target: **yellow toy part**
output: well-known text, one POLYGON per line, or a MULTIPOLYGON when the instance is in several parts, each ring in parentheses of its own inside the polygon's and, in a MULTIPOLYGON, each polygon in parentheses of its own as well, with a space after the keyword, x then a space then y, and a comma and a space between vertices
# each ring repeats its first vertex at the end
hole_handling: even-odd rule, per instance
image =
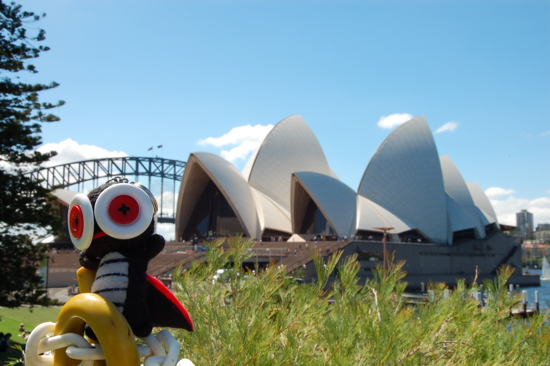
MULTIPOLYGON (((96 294, 90 293, 83 293, 75 296, 64 305, 58 316, 54 332, 54 336, 70 333, 83 334, 85 324, 89 325, 95 333, 102 348, 107 366, 136 366, 140 365, 139 355, 132 331, 126 320, 123 316, 111 302, 96 294)), ((66 353, 66 347, 54 350, 54 366, 79 366, 80 361, 69 358, 66 353)))
POLYGON ((165 330, 158 333, 156 337, 152 334, 140 340, 146 343, 138 347, 131 329, 125 318, 112 303, 99 295, 90 292, 97 272, 85 268, 80 268, 77 273, 80 294, 73 297, 62 308, 55 323, 44 323, 36 327, 31 333, 27 342, 27 355, 24 366, 140 366, 140 358, 147 357, 146 366, 195 366, 189 359, 177 360, 180 349, 178 342, 165 330), (98 340, 96 347, 92 347, 83 336, 86 323, 92 329, 98 340), (53 350, 53 357, 47 354, 53 350), (169 350, 167 354, 164 349, 163 345, 169 350))
POLYGON ((92 286, 96 276, 96 271, 91 270, 84 267, 82 267, 77 270, 77 280, 79 288, 79 292, 82 293, 90 293, 91 291, 92 286))

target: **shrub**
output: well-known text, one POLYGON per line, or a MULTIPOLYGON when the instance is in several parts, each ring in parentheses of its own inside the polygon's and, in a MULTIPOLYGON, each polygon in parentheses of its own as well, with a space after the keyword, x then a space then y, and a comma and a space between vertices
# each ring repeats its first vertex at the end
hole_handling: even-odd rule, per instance
POLYGON ((193 333, 181 332, 174 333, 182 345, 182 356, 189 358, 198 365, 462 365, 543 365, 549 362, 550 332, 547 323, 549 313, 538 314, 527 321, 509 318, 510 310, 517 305, 518 299, 507 294, 505 283, 511 272, 504 268, 496 280, 485 282, 484 287, 487 297, 487 306, 481 308, 472 297, 473 292, 480 291, 480 285, 467 286, 461 281, 449 296, 445 296, 445 284, 429 284, 433 294, 431 301, 417 307, 407 304, 401 295, 405 289, 403 263, 391 264, 386 274, 378 268, 373 279, 360 283, 357 276, 359 265, 354 256, 341 259, 341 251, 324 260, 316 251, 310 251, 318 273, 318 279, 310 284, 299 284, 286 274, 285 269, 273 265, 262 271, 246 271, 241 269, 242 263, 250 254, 251 241, 238 237, 229 240, 230 248, 224 252, 220 241, 214 242, 207 249, 205 263, 195 263, 189 270, 175 274, 176 294, 189 310, 197 327, 193 333), (212 282, 212 277, 219 268, 232 268, 227 282, 212 282), (338 266, 338 278, 332 284, 328 284, 330 275, 338 266))

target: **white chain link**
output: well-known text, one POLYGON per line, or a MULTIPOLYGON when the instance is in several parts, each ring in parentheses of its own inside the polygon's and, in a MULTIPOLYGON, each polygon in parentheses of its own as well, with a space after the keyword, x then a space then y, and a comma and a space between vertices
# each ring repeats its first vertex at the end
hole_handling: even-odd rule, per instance
MULTIPOLYGON (((83 337, 74 333, 68 333, 57 336, 53 336, 55 327, 55 323, 49 322, 38 325, 32 332, 27 340, 25 356, 25 366, 55 366, 52 353, 54 350, 67 347, 66 353, 69 358, 83 361, 79 366, 93 366, 94 360, 101 360, 105 359, 103 351, 98 344, 92 345, 83 337)), ((138 345, 139 358, 147 357, 144 366, 195 366, 190 360, 186 359, 178 360, 178 356, 180 349, 180 345, 168 331, 164 330, 158 333, 156 337, 152 334, 147 337, 141 339, 147 345, 138 345), (167 348, 168 353, 165 352, 163 345, 167 348)))

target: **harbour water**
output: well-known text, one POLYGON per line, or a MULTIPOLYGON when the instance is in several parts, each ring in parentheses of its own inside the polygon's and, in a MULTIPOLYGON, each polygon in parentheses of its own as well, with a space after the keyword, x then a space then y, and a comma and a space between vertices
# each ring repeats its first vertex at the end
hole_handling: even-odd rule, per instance
MULTIPOLYGON (((535 291, 538 291, 539 295, 539 303, 541 311, 545 310, 550 308, 550 281, 541 281, 541 285, 537 287, 527 287, 519 289, 521 290, 526 290, 528 295, 528 301, 529 307, 534 306, 535 302, 535 291)), ((527 272, 541 275, 543 271, 535 269, 529 269, 527 272)), ((528 270, 524 270, 524 274, 525 272, 528 270)))

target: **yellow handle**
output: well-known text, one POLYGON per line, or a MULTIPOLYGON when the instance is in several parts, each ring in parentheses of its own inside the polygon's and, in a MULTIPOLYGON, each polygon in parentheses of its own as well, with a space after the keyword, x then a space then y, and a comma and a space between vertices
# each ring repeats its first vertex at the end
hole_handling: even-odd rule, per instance
POLYGON ((79 292, 82 293, 87 293, 91 292, 91 289, 96 275, 96 271, 91 270, 84 267, 82 267, 77 270, 77 280, 79 288, 79 292))
MULTIPOLYGON (((111 366, 138 366, 140 361, 133 333, 125 318, 111 302, 96 294, 90 293, 82 293, 71 298, 63 307, 58 316, 54 332, 55 336, 68 333, 84 334, 84 327, 87 323, 94 332, 104 352, 106 365, 111 366)), ((54 366, 76 366, 81 362, 70 358, 65 354, 66 348, 54 350, 54 366)), ((96 365, 102 363, 96 361, 96 365)))

